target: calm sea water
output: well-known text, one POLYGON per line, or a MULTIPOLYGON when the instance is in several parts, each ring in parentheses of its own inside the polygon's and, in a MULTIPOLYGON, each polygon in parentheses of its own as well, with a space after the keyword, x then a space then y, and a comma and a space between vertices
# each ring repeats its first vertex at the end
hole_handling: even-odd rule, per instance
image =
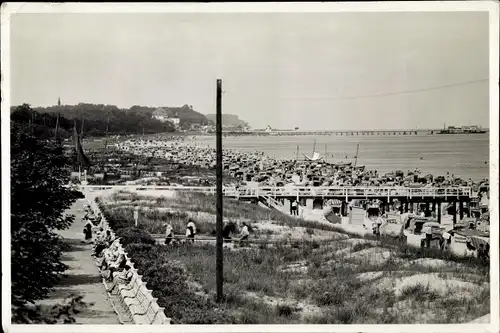
MULTIPOLYGON (((418 167, 423 173, 430 173, 436 176, 443 175, 447 172, 466 179, 470 177, 476 181, 489 178, 489 135, 421 135, 415 136, 291 136, 287 137, 269 136, 259 136, 226 137, 222 139, 224 148, 236 149, 240 151, 262 151, 269 157, 294 159, 299 145, 299 159, 303 158, 302 153, 312 156, 315 141, 315 150, 323 156, 327 155, 327 162, 352 161, 356 153, 357 144, 359 144, 358 165, 364 165, 369 169, 374 169, 382 173, 398 170, 413 170, 418 167)), ((198 142, 215 147, 215 137, 196 137, 198 142)))

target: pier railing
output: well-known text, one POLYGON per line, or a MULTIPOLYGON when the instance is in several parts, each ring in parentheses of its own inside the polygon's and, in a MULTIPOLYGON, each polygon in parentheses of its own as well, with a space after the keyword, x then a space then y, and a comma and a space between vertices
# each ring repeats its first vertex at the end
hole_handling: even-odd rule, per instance
MULTIPOLYGON (((346 187, 342 186, 326 187, 307 187, 303 186, 287 187, 272 187, 265 186, 261 187, 223 187, 224 196, 238 198, 279 197, 333 197, 358 198, 405 197, 409 199, 428 198, 438 198, 442 199, 466 197, 472 198, 476 196, 471 187, 425 187, 421 188, 399 187, 346 187)), ((92 191, 116 190, 140 192, 141 191, 166 191, 193 192, 209 194, 216 194, 216 187, 174 186, 152 186, 130 185, 77 185, 81 188, 92 191)))

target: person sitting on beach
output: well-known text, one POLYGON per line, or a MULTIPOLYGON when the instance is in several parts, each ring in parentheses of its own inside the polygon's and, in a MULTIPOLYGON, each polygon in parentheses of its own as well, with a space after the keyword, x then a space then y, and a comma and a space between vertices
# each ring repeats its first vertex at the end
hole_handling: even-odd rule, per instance
POLYGON ((166 229, 165 236, 166 236, 165 241, 165 245, 169 245, 172 241, 174 236, 173 229, 170 223, 166 225, 166 229))
POLYGON ((129 284, 133 277, 133 272, 128 264, 125 264, 123 270, 114 272, 111 274, 113 283, 108 289, 108 291, 109 291, 113 290, 115 286, 122 284, 129 284))
POLYGON ((99 243, 104 242, 105 240, 105 233, 103 228, 101 227, 99 227, 98 231, 96 233, 96 244, 99 243))
POLYGON ((100 227, 95 241, 94 248, 92 255, 96 257, 101 257, 103 253, 103 251, 111 245, 111 235, 109 230, 104 231, 103 227, 100 227))
POLYGON ((106 235, 104 239, 104 240, 108 247, 113 243, 114 239, 112 235, 110 230, 106 230, 106 235))
POLYGON ((189 219, 186 229, 186 236, 188 239, 188 241, 190 241, 194 243, 194 239, 196 234, 196 226, 193 220, 191 219, 189 219))
POLYGON ((106 264, 107 268, 107 270, 109 270, 108 278, 110 278, 112 277, 114 272, 118 271, 124 268, 127 262, 127 260, 123 251, 120 251, 116 260, 116 261, 109 263, 111 264, 106 264))
POLYGON ((104 249, 101 253, 102 253, 102 256, 97 258, 96 263, 98 267, 103 267, 107 262, 111 262, 115 261, 119 254, 118 249, 118 238, 111 243, 109 247, 104 249))
POLYGON ((95 218, 93 222, 94 226, 99 226, 102 220, 102 214, 99 212, 95 218))

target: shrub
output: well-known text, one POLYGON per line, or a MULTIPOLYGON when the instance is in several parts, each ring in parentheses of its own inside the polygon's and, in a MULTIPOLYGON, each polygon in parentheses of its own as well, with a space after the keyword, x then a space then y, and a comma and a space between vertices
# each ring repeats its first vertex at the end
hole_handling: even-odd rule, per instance
POLYGON ((276 307, 276 311, 278 316, 291 317, 294 312, 295 309, 289 305, 287 304, 278 304, 276 307))
POLYGON ((426 286, 418 282, 417 284, 404 287, 401 292, 401 299, 411 298, 421 302, 428 301, 426 300, 432 301, 438 298, 439 294, 431 290, 428 285, 426 286))
POLYGON ((139 228, 133 227, 131 228, 123 228, 116 231, 117 235, 120 237, 123 244, 139 243, 146 244, 156 244, 155 238, 152 238, 150 234, 139 228))

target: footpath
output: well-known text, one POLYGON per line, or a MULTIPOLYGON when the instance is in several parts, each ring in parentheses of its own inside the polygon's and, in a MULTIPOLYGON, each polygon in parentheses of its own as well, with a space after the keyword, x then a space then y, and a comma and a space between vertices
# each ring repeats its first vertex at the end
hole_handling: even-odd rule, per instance
POLYGON ((104 324, 112 324, 116 325, 120 324, 120 319, 114 309, 114 307, 102 282, 102 278, 91 254, 92 250, 91 245, 83 242, 83 233, 84 223, 81 221, 84 214, 83 208, 86 200, 80 199, 65 213, 75 215, 75 220, 69 229, 58 232, 70 245, 70 249, 62 255, 62 262, 69 266, 62 279, 48 298, 38 303, 41 305, 49 305, 62 304, 66 298, 73 294, 83 296, 82 301, 86 303, 93 303, 84 310, 74 316, 77 324, 97 325, 104 324))

